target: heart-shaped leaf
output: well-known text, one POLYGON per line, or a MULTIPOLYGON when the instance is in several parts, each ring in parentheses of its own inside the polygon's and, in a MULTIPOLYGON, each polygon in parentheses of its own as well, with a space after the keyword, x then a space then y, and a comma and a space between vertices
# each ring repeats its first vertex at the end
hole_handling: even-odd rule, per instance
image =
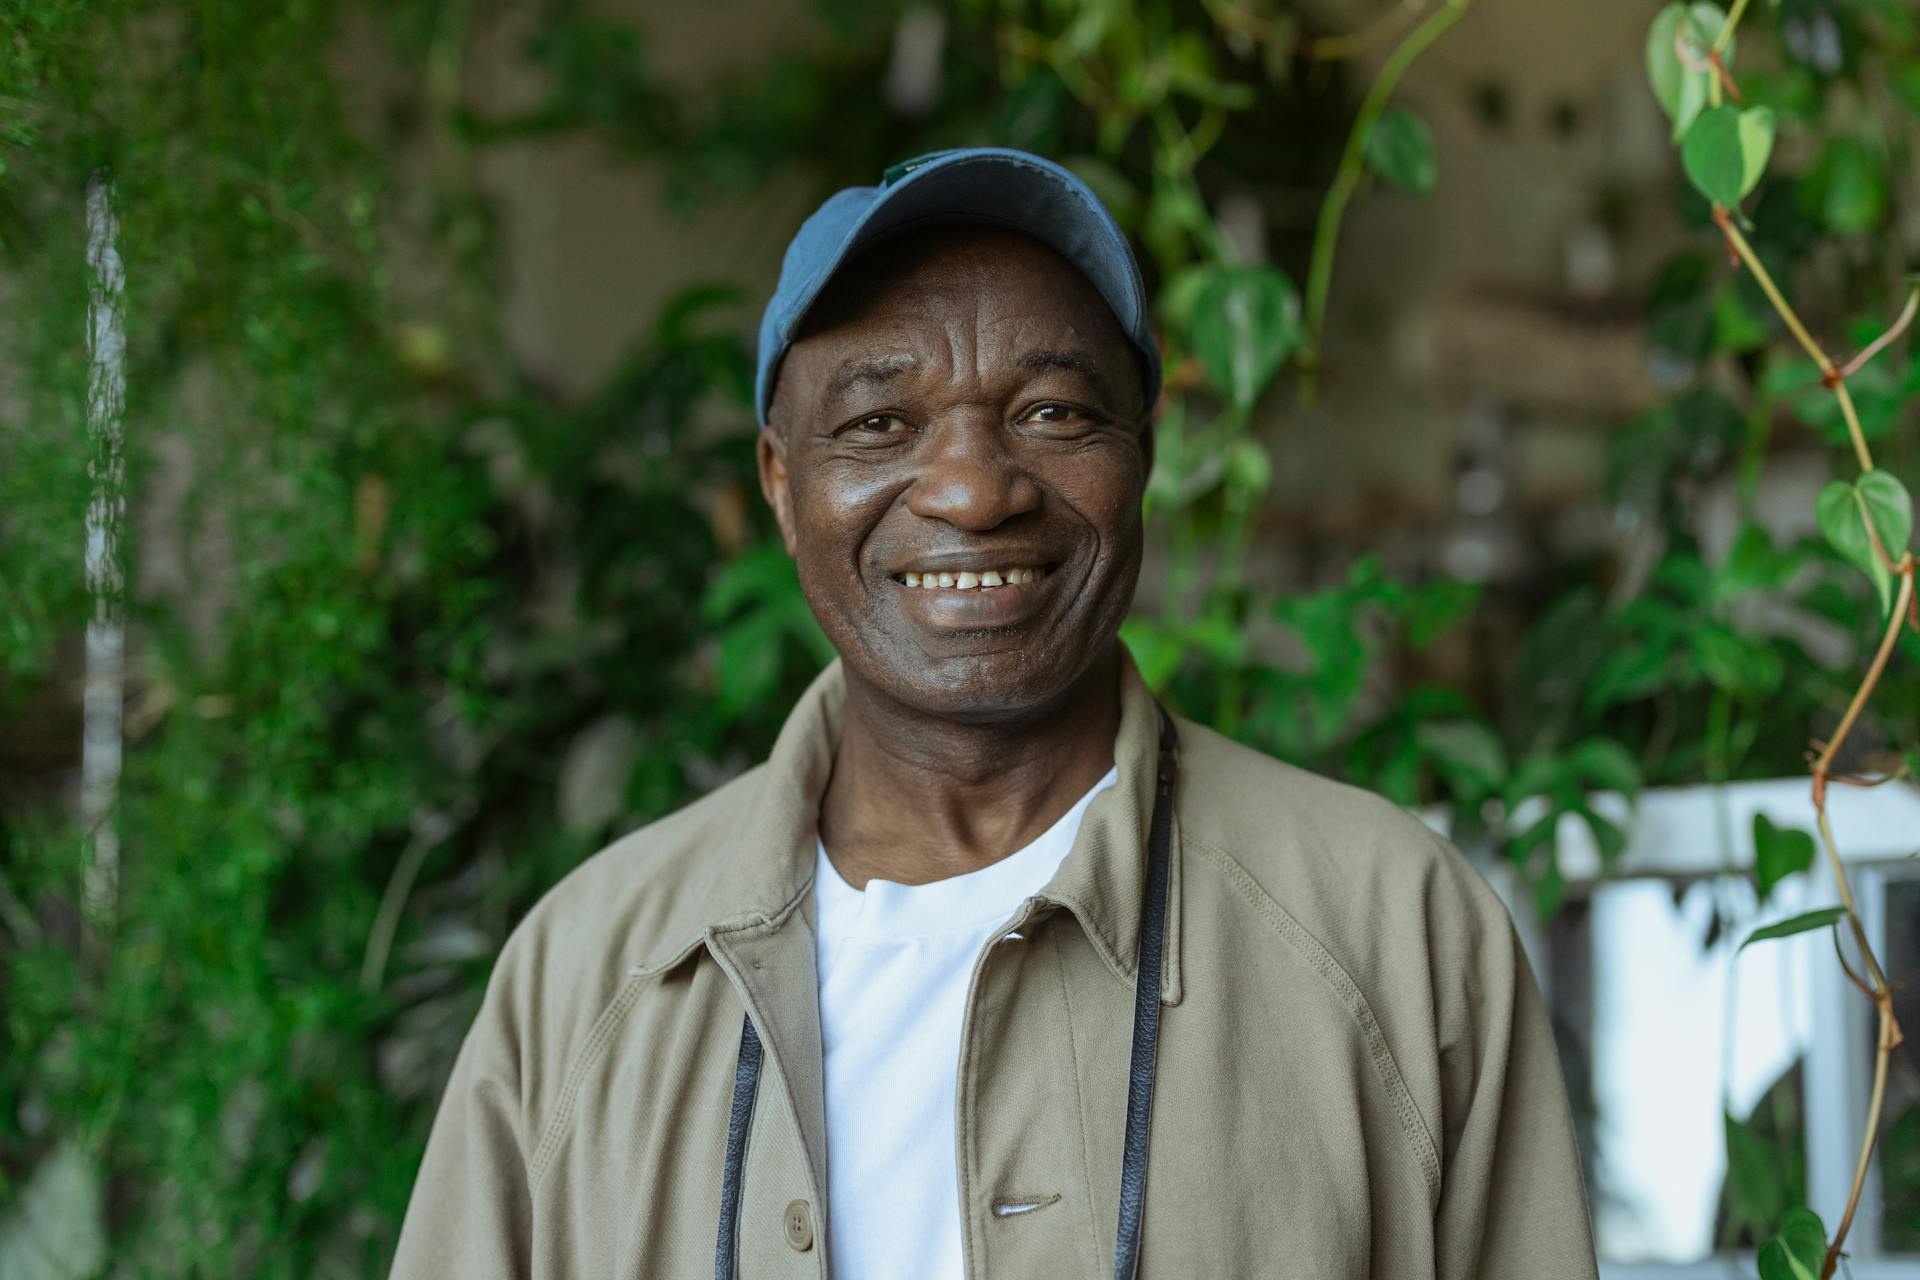
POLYGON ((1761 1246, 1756 1260, 1762 1280, 1816 1280, 1824 1266, 1827 1243, 1823 1224, 1817 1214, 1805 1208, 1795 1208, 1784 1215, 1778 1232, 1761 1246))
POLYGON ((1396 108, 1383 113, 1368 137, 1366 147, 1366 158, 1373 169, 1393 185, 1423 195, 1433 190, 1437 176, 1437 167, 1431 130, 1424 120, 1407 110, 1396 108))
POLYGON ((1682 144, 1682 163, 1693 186, 1715 204, 1732 209, 1754 188, 1765 171, 1776 132, 1775 114, 1767 107, 1756 107, 1743 111, 1728 104, 1704 112, 1690 125, 1682 144))
POLYGON ((1782 938, 1830 926, 1847 914, 1843 906, 1832 906, 1800 914, 1758 929, 1741 944, 1739 950, 1743 951, 1754 943, 1782 938))
POLYGON ((1913 500, 1899 480, 1882 470, 1867 473, 1855 484, 1833 480, 1822 489, 1816 504, 1816 517, 1824 536, 1846 559, 1867 573, 1874 583, 1884 611, 1892 605, 1892 575, 1885 560, 1898 561, 1913 533, 1913 500), (1876 552, 1869 531, 1869 521, 1886 559, 1876 552))
POLYGON ((1759 898, 1764 902, 1778 883, 1788 875, 1808 870, 1814 861, 1815 849, 1813 837, 1799 829, 1776 827, 1764 813, 1756 813, 1753 822, 1756 876, 1759 898))
POLYGON ((1242 411, 1249 410, 1301 339, 1300 300, 1297 290, 1285 273, 1270 267, 1223 267, 1215 270, 1194 299, 1191 332, 1192 345, 1210 381, 1242 411))

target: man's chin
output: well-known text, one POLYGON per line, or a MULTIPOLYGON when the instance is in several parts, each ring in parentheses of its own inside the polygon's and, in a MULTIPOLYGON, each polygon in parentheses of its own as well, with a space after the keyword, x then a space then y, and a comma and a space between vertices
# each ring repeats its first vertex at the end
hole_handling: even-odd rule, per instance
POLYGON ((923 656, 915 662, 864 664, 857 676, 875 692, 913 713, 965 724, 1017 722, 1047 713, 1069 698, 1091 665, 1064 663, 1055 656, 1039 665, 1034 661, 1042 644, 1028 643, 983 644, 978 651, 923 656))

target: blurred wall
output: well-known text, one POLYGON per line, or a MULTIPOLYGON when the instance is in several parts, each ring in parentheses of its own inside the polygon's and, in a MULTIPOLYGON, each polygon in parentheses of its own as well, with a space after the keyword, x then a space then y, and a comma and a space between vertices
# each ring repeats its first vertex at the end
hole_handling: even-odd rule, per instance
MULTIPOLYGON (((1596 431, 1651 400, 1636 302, 1651 267, 1677 235, 1670 219, 1652 217, 1670 160, 1660 113, 1644 86, 1642 40, 1655 4, 1573 6, 1482 0, 1414 66, 1397 96, 1433 125, 1441 168, 1437 191, 1424 199, 1376 186, 1353 204, 1336 264, 1323 396, 1312 408, 1276 393, 1269 413, 1277 479, 1264 528, 1267 571, 1291 579, 1289 550, 1303 534, 1412 554, 1459 514, 1458 478, 1478 465, 1498 476, 1499 508, 1542 511, 1592 494, 1600 463, 1596 431)), ((588 139, 503 145, 484 156, 483 180, 499 202, 510 289, 509 333, 520 355, 561 389, 590 388, 678 287, 719 276, 770 287, 786 237, 808 209, 801 182, 772 180, 755 198, 708 209, 691 218, 666 211, 657 177, 588 139)), ((665 77, 689 85, 762 62, 775 49, 820 38, 806 0, 723 0, 692 6, 604 0, 596 11, 640 26, 665 77)), ((523 59, 524 20, 509 16, 474 32, 468 93, 491 110, 529 106, 540 86, 523 59)), ((1257 224, 1312 223, 1318 192, 1247 191, 1257 224)), ((1356 28, 1379 10, 1351 4, 1325 14, 1329 27, 1356 28)), ((846 104, 850 111, 887 111, 876 84, 872 102, 846 104)), ((1469 495, 1484 506, 1486 483, 1469 495)))

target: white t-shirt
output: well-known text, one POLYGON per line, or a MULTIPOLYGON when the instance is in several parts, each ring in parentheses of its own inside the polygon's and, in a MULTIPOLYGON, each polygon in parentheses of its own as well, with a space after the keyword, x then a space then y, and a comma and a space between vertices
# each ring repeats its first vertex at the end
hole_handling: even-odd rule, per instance
POLYGON ((955 1151, 955 1092, 964 1003, 975 962, 989 938, 1050 881, 1072 846, 1087 806, 1096 793, 1118 780, 1112 769, 1057 822, 1027 847, 977 871, 917 886, 875 879, 862 892, 849 886, 818 847, 815 895, 827 1130, 827 1247, 834 1280, 959 1280, 963 1272, 955 1151))

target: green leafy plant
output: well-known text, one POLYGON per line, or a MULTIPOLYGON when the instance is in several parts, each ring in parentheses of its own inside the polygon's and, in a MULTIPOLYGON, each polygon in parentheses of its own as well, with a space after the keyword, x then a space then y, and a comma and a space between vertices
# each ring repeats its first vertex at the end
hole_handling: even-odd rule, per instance
MULTIPOLYGON (((1832 397, 1860 471, 1857 480, 1832 480, 1818 496, 1818 527, 1838 554, 1870 578, 1885 620, 1882 637, 1834 732, 1819 747, 1811 767, 1815 822, 1840 896, 1840 905, 1803 913, 1754 930, 1741 946, 1845 924, 1866 972, 1847 975, 1876 1006, 1879 1026, 1874 1081, 1853 1186, 1830 1243, 1820 1220, 1803 1209, 1789 1213, 1759 1254, 1763 1280, 1827 1280, 1839 1264, 1879 1132, 1889 1057, 1903 1036, 1894 1015, 1892 989, 1861 923, 1826 809, 1830 783, 1860 781, 1836 773, 1835 760, 1880 682, 1903 628, 1920 631, 1920 613, 1915 607, 1912 499, 1899 478, 1877 468, 1848 382, 1907 330, 1920 303, 1920 280, 1909 278, 1899 316, 1845 363, 1836 363, 1809 330, 1742 229, 1754 227, 1740 206, 1765 174, 1775 135, 1775 115, 1765 106, 1740 109, 1722 102, 1739 91, 1729 67, 1735 30, 1747 8, 1747 0, 1737 0, 1724 15, 1714 4, 1670 5, 1656 18, 1648 37, 1648 70, 1656 95, 1672 118, 1687 178, 1706 200, 1735 264, 1744 268, 1819 373, 1819 383, 1832 397)), ((1757 859, 1763 894, 1779 877, 1811 861, 1811 848, 1787 833, 1756 824, 1757 859)), ((1828 197, 1820 202, 1828 224, 1841 234, 1866 230, 1878 220, 1872 201, 1859 196, 1828 197)), ((1832 170, 1854 154, 1839 142, 1821 161, 1829 170, 1817 180, 1831 192, 1839 180, 1856 189, 1868 184, 1858 176, 1838 180, 1832 170)))

